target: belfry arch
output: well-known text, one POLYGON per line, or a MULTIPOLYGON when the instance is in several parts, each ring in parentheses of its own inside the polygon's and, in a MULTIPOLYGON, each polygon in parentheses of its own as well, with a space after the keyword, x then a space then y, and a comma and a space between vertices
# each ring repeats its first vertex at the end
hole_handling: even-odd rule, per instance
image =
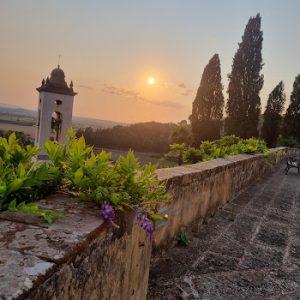
POLYGON ((52 132, 54 135, 54 141, 59 142, 60 142, 61 138, 62 123, 63 121, 62 117, 62 113, 57 111, 56 111, 52 113, 51 120, 51 128, 52 132))

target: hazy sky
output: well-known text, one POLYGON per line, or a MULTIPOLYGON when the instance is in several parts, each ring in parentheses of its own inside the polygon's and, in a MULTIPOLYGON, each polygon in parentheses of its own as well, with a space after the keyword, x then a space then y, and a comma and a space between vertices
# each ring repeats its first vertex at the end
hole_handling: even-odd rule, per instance
POLYGON ((61 53, 61 67, 66 72, 67 81, 73 80, 75 89, 79 94, 75 98, 74 115, 128 122, 133 122, 154 120, 164 122, 187 119, 191 111, 191 107, 204 67, 215 52, 220 55, 225 98, 228 83, 227 76, 231 69, 232 59, 249 18, 259 12, 262 17, 262 27, 264 36, 263 51, 265 83, 261 95, 264 108, 269 91, 281 80, 284 81, 288 97, 291 91, 294 78, 300 71, 300 20, 299 16, 300 0, 214 0, 126 0, 86 1, 64 0, 0 0, 0 102, 36 109, 38 95, 35 89, 57 64, 58 57, 61 53), (152 85, 147 84, 147 79, 150 75, 156 79, 156 84, 152 85))

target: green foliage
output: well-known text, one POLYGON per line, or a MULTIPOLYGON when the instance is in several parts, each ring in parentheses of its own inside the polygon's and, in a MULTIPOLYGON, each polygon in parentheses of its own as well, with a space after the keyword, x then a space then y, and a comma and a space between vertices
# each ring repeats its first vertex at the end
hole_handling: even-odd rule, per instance
POLYGON ((193 147, 189 147, 184 153, 183 158, 184 162, 192 163, 196 163, 203 160, 203 155, 200 149, 197 149, 193 147))
POLYGON ((15 134, 18 141, 20 145, 25 146, 29 145, 33 145, 33 141, 30 135, 24 133, 24 132, 8 130, 0 130, 0 137, 2 137, 8 139, 11 134, 13 133, 15 134))
POLYGON ((111 128, 104 128, 92 129, 91 127, 78 131, 77 136, 79 137, 83 135, 87 144, 101 148, 120 149, 131 149, 137 151, 163 153, 168 151, 171 136, 177 125, 170 123, 146 122, 122 126, 118 125, 111 128))
POLYGON ((192 113, 190 118, 194 141, 194 143, 198 146, 202 140, 214 140, 220 138, 220 129, 221 121, 223 116, 224 98, 222 91, 223 87, 221 81, 221 73, 220 62, 218 54, 215 54, 206 66, 203 72, 199 88, 198 89, 196 97, 193 103, 192 113))
POLYGON ((30 203, 26 204, 25 202, 22 202, 17 205, 17 203, 15 199, 10 202, 8 209, 11 212, 21 212, 30 214, 34 214, 42 217, 48 224, 52 224, 55 219, 63 217, 63 213, 62 215, 61 213, 51 210, 40 209, 38 205, 34 203, 30 203))
POLYGON ((292 148, 296 148, 300 149, 300 139, 298 140, 292 137, 289 137, 285 138, 281 136, 280 135, 278 142, 279 146, 284 146, 292 148))
POLYGON ((108 202, 116 208, 121 209, 125 207, 132 208, 137 205, 151 216, 157 218, 156 212, 159 208, 161 203, 170 199, 166 192, 165 183, 159 181, 156 174, 156 167, 151 164, 141 167, 131 150, 126 157, 120 157, 114 165, 110 161, 110 154, 103 151, 95 156, 92 147, 86 145, 84 137, 76 138, 74 132, 69 132, 69 139, 63 146, 50 141, 46 142, 45 146, 50 162, 46 163, 34 161, 34 157, 38 152, 38 148, 31 146, 23 147, 19 145, 15 134, 10 135, 8 139, 0 138, 0 210, 20 211, 41 216, 49 223, 62 215, 53 211, 40 209, 35 203, 28 203, 39 199, 47 193, 54 192, 59 187, 76 194, 83 199, 96 201, 101 203, 108 202))
POLYGON ((182 143, 183 144, 174 144, 170 145, 170 150, 165 156, 166 158, 171 160, 172 161, 177 161, 178 165, 182 165, 183 163, 183 159, 184 153, 188 147, 186 144, 182 143))
POLYGON ((285 101, 284 86, 282 80, 273 90, 270 94, 268 100, 266 108, 264 114, 264 120, 262 128, 262 137, 266 142, 269 147, 275 147, 277 143, 277 140, 279 136, 281 123, 282 119, 282 113, 285 101))
POLYGON ((261 103, 259 94, 264 82, 263 75, 260 73, 263 65, 262 56, 262 48, 263 34, 261 30, 261 18, 258 13, 255 17, 251 17, 247 25, 246 26, 242 40, 233 59, 232 70, 229 76, 228 99, 226 109, 227 114, 226 125, 226 130, 227 134, 234 134, 243 138, 256 137, 258 136, 258 124, 261 107, 261 103))
POLYGON ((36 200, 40 198, 51 190, 51 192, 57 188, 59 171, 55 166, 45 164, 40 162, 34 162, 34 156, 38 153, 38 148, 28 145, 25 147, 20 145, 14 133, 7 138, 0 138, 0 210, 8 209, 7 208, 10 202, 14 199, 16 199, 16 204, 24 201, 29 202, 36 200))
POLYGON ((253 154, 261 153, 265 153, 268 152, 268 149, 266 145, 265 141, 258 139, 254 138, 250 138, 243 141, 244 142, 239 142, 240 149, 240 153, 253 154))
POLYGON ((266 166, 267 167, 269 171, 273 171, 275 167, 277 159, 277 157, 281 155, 282 153, 282 151, 280 150, 276 150, 278 151, 267 152, 264 154, 263 161, 266 166))
POLYGON ((191 144, 192 140, 192 137, 191 126, 186 124, 179 124, 179 125, 175 127, 172 133, 171 138, 171 143, 174 144, 184 144, 188 145, 191 144))
POLYGON ((242 139, 234 135, 227 135, 218 140, 214 141, 216 145, 220 146, 221 147, 229 147, 237 144, 242 141, 242 139))
POLYGON ((263 153, 267 153, 268 149, 265 142, 261 140, 253 138, 246 139, 244 140, 233 135, 229 136, 225 136, 218 140, 212 142, 208 141, 205 141, 200 144, 199 148, 189 147, 181 145, 171 145, 171 149, 177 149, 177 156, 180 150, 183 157, 185 163, 194 163, 202 161, 205 161, 217 158, 221 158, 225 157, 229 155, 235 155, 241 153, 252 154, 263 153))
POLYGON ((187 246, 189 245, 191 241, 189 237, 188 237, 186 233, 180 233, 177 237, 177 241, 180 246, 187 246))
POLYGON ((86 145, 84 137, 76 138, 74 134, 70 133, 68 142, 64 145, 58 145, 53 142, 48 141, 45 148, 51 161, 50 165, 59 169, 63 180, 63 184, 65 188, 73 192, 77 193, 80 198, 100 202, 107 202, 119 209, 126 207, 131 207, 138 205, 147 212, 155 211, 162 202, 166 201, 170 198, 165 195, 165 184, 158 180, 156 174, 156 167, 150 164, 141 167, 131 150, 126 157, 119 157, 115 164, 110 163, 110 154, 103 151, 95 155, 90 146, 86 145))
POLYGON ((287 110, 284 118, 282 134, 284 138, 289 138, 291 137, 298 140, 299 143, 300 135, 300 74, 298 74, 295 79, 294 83, 293 84, 293 90, 291 94, 289 106, 287 110))

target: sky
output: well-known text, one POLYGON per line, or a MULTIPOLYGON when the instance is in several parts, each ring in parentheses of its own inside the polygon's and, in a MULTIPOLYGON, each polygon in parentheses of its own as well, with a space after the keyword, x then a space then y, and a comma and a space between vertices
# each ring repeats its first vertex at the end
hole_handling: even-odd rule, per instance
POLYGON ((262 17, 264 74, 265 82, 261 93, 262 107, 265 107, 268 95, 280 80, 284 81, 287 97, 289 98, 295 76, 300 73, 300 39, 299 35, 300 21, 299 15, 300 1, 296 0, 151 0, 51 0, 2 0, 0 4, 0 102, 31 109, 37 109, 38 94, 36 88, 58 63, 59 54, 61 67, 65 72, 67 81, 73 80, 77 94, 74 104, 74 115, 131 123, 148 121, 171 122, 178 122, 183 119, 188 119, 204 67, 216 52, 220 57, 225 100, 227 98, 228 75, 231 70, 232 61, 249 17, 260 13, 262 17), (147 81, 149 77, 155 78, 155 84, 150 85, 147 81))

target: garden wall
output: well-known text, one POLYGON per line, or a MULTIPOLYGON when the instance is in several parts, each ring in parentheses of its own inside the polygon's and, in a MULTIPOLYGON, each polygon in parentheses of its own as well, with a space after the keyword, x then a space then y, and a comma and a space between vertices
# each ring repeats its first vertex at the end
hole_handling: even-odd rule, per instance
POLYGON ((272 168, 272 164, 276 164, 284 158, 289 156, 300 155, 300 151, 296 149, 290 149, 283 147, 279 147, 271 150, 271 154, 267 159, 263 154, 252 155, 242 154, 195 164, 163 169, 158 170, 158 175, 161 180, 167 180, 168 191, 173 195, 173 201, 164 209, 160 213, 169 215, 169 220, 157 223, 154 239, 154 246, 155 250, 168 245, 174 240, 179 232, 191 225, 199 225, 209 218, 214 215, 217 209, 233 198, 247 187, 251 182, 260 177, 272 168))
MULTIPOLYGON (((62 194, 58 194, 41 201, 41 207, 58 210, 64 214, 64 218, 58 219, 50 226, 32 217, 4 212, 0 214, 0 299, 139 299, 146 299, 148 276, 151 252, 151 241, 145 237, 145 232, 136 225, 133 213, 123 213, 119 215, 116 223, 120 225, 119 229, 103 223, 99 215, 99 210, 94 204, 80 203, 62 194)), ((262 155, 238 155, 232 157, 168 169, 157 170, 160 179, 167 181, 168 190, 174 197, 171 203, 161 213, 169 213, 169 220, 158 223, 154 238, 154 248, 161 248, 173 241, 180 230, 196 222, 201 223, 215 213, 218 208, 238 194, 254 180, 268 171, 269 164, 262 155)), ((277 162, 286 156, 294 154, 295 150, 280 148, 281 154, 275 158, 277 162)))
POLYGON ((54 208, 64 213, 65 217, 57 220, 50 226, 20 216, 16 221, 9 221, 13 217, 8 213, 0 214, 0 299, 79 299, 146 299, 149 268, 151 252, 151 241, 145 237, 145 232, 134 223, 134 214, 126 213, 118 216, 117 223, 121 225, 119 229, 104 224, 99 215, 99 208, 74 201, 62 195, 56 195, 41 201, 42 206, 46 208, 54 208))

